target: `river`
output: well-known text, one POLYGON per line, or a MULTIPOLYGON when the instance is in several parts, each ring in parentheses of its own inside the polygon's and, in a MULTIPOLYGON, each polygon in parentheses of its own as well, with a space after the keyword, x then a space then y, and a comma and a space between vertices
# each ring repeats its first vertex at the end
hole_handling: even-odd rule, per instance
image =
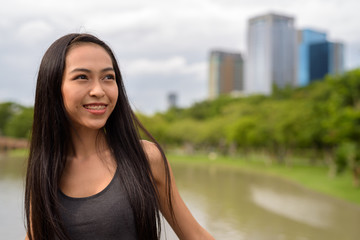
MULTIPOLYGON (((226 168, 197 166, 175 163, 171 163, 178 188, 184 200, 195 217, 216 239, 223 240, 337 240, 360 240, 360 207, 356 205, 308 190, 296 184, 273 177, 247 173, 226 168)), ((0 239, 24 239, 23 212, 22 208, 23 200, 23 182, 22 178, 24 167, 19 161, 0 159, 0 239)), ((169 240, 177 239, 172 231, 166 226, 166 235, 169 240)))

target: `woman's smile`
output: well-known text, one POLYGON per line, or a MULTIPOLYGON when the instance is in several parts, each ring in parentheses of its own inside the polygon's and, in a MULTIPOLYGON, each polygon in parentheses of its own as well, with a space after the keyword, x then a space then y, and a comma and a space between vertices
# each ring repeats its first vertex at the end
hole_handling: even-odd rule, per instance
POLYGON ((97 103, 93 103, 91 104, 87 104, 82 106, 89 112, 96 115, 101 115, 105 113, 107 109, 107 104, 97 103))

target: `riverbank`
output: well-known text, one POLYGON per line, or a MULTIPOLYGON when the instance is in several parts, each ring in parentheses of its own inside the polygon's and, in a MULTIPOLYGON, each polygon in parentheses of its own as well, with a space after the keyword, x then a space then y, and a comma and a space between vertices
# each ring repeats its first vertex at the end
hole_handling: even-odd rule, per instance
POLYGON ((167 156, 171 164, 172 163, 182 163, 198 165, 212 165, 217 167, 237 169, 244 171, 252 172, 258 174, 266 174, 286 179, 301 185, 309 189, 354 203, 360 206, 360 189, 353 186, 351 174, 347 172, 341 175, 334 177, 329 177, 328 168, 323 166, 295 165, 289 166, 274 164, 268 164, 260 159, 257 161, 221 156, 191 155, 187 155, 168 153, 167 156))
MULTIPOLYGON (((291 166, 272 164, 268 164, 266 160, 253 158, 251 160, 231 157, 210 155, 190 155, 176 154, 171 152, 166 154, 170 162, 191 164, 198 165, 212 165, 217 167, 226 168, 238 169, 242 171, 246 171, 258 174, 266 174, 290 180, 302 186, 315 191, 354 203, 360 206, 360 188, 355 188, 352 183, 352 178, 350 172, 331 178, 328 173, 328 168, 324 166, 315 166, 295 164, 291 166)), ((7 172, 17 176, 24 175, 26 166, 25 159, 28 154, 28 150, 24 149, 9 151, 8 156, 14 160, 4 165, 0 163, 0 175, 6 175, 7 172)))

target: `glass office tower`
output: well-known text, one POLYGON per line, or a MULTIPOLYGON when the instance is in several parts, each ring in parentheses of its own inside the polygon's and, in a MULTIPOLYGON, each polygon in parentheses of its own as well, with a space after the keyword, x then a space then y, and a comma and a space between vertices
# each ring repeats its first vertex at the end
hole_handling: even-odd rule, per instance
POLYGON ((310 72, 311 65, 310 62, 310 47, 312 44, 325 42, 327 37, 326 33, 313 30, 309 29, 305 29, 303 30, 299 30, 298 33, 298 63, 297 76, 298 74, 297 85, 300 86, 307 86, 312 78, 310 72))
POLYGON ((340 74, 344 72, 344 47, 342 43, 338 43, 325 41, 325 42, 311 44, 310 46, 309 63, 310 61, 309 77, 310 82, 313 81, 322 79, 328 74, 334 75, 335 74, 340 74))
POLYGON ((305 86, 315 80, 323 79, 327 74, 339 74, 343 73, 344 69, 344 45, 341 43, 333 42, 329 42, 327 39, 326 33, 313 30, 309 29, 306 29, 298 31, 298 67, 297 86, 305 86))
POLYGON ((217 97, 222 94, 232 94, 241 93, 243 90, 243 66, 244 64, 242 56, 240 53, 236 53, 220 51, 213 51, 210 53, 209 68, 209 98, 213 99, 217 97))
POLYGON ((294 19, 295 18, 271 13, 264 15, 255 17, 250 19, 248 23, 248 38, 247 40, 248 50, 245 85, 245 92, 250 94, 254 93, 271 94, 273 86, 283 87, 289 85, 294 85, 296 77, 296 32, 294 26, 294 19))

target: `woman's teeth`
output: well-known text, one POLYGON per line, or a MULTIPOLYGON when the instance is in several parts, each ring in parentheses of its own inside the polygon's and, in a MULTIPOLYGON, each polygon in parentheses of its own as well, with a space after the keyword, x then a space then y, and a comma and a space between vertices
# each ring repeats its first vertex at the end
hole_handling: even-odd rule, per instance
POLYGON ((106 106, 104 105, 86 105, 84 106, 86 109, 95 110, 102 110, 106 108, 106 106))

